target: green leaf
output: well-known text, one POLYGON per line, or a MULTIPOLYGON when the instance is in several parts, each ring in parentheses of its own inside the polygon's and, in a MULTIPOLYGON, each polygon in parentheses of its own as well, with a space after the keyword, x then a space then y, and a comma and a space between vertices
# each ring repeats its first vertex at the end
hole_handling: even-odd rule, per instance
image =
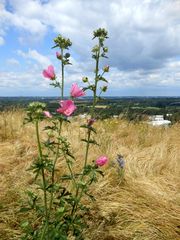
POLYGON ((59 179, 64 180, 71 180, 72 178, 72 176, 70 175, 64 175, 59 179))
POLYGON ((65 211, 65 207, 59 207, 57 210, 58 213, 63 213, 65 211))
POLYGON ((81 141, 88 143, 88 141, 91 145, 92 144, 100 146, 99 145, 95 140, 89 140, 89 141, 86 139, 81 139, 81 141))
POLYGON ((86 183, 82 181, 79 181, 77 185, 81 188, 83 189, 86 188, 86 183))
POLYGON ((93 126, 84 125, 86 124, 82 125, 79 127, 84 128, 85 128, 90 130, 94 132, 95 133, 97 133, 95 128, 91 127, 93 126))
POLYGON ((26 220, 22 222, 21 225, 22 228, 27 228, 29 225, 29 221, 26 220))
POLYGON ((30 208, 22 207, 20 210, 20 212, 26 212, 32 209, 30 208))
POLYGON ((59 46, 57 43, 56 45, 51 48, 53 49, 59 46))
POLYGON ((105 78, 101 76, 100 78, 99 76, 99 80, 103 81, 107 83, 109 82, 105 79, 105 78))

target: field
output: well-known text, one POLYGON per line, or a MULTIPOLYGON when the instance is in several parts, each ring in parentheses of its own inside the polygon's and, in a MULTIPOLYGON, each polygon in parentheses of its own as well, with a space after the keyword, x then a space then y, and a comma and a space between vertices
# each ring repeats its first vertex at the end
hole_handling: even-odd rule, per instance
MULTIPOLYGON (((180 239, 180 148, 180 124, 176 123, 169 128, 157 128, 141 123, 132 123, 124 120, 114 119, 98 120, 95 124, 98 131, 98 141, 101 147, 92 147, 95 149, 90 149, 90 161, 97 158, 97 156, 104 154, 109 157, 109 162, 107 166, 103 167, 105 174, 105 178, 100 178, 93 189, 96 200, 95 202, 90 203, 91 213, 88 217, 89 228, 86 231, 86 240, 176 240, 180 239), (117 154, 122 154, 126 162, 125 168, 124 177, 119 175, 117 166, 113 164, 117 154)), ((20 239, 21 231, 19 225, 25 216, 19 210, 26 196, 25 191, 27 187, 33 188, 33 176, 27 170, 31 163, 33 157, 37 155, 35 132, 32 125, 23 125, 24 112, 20 110, 0 112, 0 240, 20 239)), ((63 134, 69 137, 72 144, 74 154, 77 156, 76 168, 81 167, 81 160, 84 155, 84 145, 79 141, 85 132, 78 127, 85 119, 78 120, 72 120, 71 124, 64 127, 63 134)), ((63 161, 58 164, 59 172, 63 172, 63 161)))

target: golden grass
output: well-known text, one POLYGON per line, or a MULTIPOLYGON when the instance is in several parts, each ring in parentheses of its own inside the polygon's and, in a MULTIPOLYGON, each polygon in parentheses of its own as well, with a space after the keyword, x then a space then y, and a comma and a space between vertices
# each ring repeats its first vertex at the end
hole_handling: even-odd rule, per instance
MULTIPOLYGON (((93 190, 97 201, 90 204, 92 216, 88 216, 89 227, 86 231, 86 240, 176 240, 180 239, 180 176, 180 123, 168 128, 153 127, 142 123, 135 124, 120 120, 114 119, 111 120, 97 121, 95 124, 98 131, 97 139, 101 146, 90 149, 90 161, 101 155, 107 155, 110 160, 108 166, 104 167, 105 177, 99 179, 93 190), (125 175, 123 180, 118 174, 117 169, 111 165, 117 154, 122 154, 126 160, 125 175)), ((0 222, 0 239, 4 240, 11 239, 19 239, 21 232, 19 226, 19 222, 23 219, 23 215, 19 213, 19 209, 24 196, 24 190, 32 186, 32 181, 33 177, 31 173, 26 171, 30 164, 33 158, 37 154, 35 133, 32 125, 23 126, 23 121, 24 113, 18 109, 10 112, 5 112, 0 114, 0 222)), ((74 121, 69 125, 64 126, 64 135, 68 136, 72 144, 74 154, 77 157, 76 168, 79 168, 82 164, 84 153, 84 144, 79 141, 84 135, 84 130, 79 128, 80 122, 86 121, 82 119, 78 121, 74 121)), ((59 162, 59 171, 64 172, 63 163, 59 162)))

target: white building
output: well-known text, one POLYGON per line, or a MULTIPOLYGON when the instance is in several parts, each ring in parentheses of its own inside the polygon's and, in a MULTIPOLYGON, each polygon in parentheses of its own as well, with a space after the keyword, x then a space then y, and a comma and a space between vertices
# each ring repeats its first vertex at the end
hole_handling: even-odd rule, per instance
POLYGON ((154 126, 167 126, 172 123, 170 122, 172 121, 166 120, 165 120, 163 115, 153 115, 152 117, 151 115, 149 119, 152 121, 148 122, 148 123, 154 126))

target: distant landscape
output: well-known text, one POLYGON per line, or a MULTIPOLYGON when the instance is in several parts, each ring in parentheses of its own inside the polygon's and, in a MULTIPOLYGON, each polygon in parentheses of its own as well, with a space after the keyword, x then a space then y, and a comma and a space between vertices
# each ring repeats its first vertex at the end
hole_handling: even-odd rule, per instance
MULTIPOLYGON (((122 118, 131 121, 140 121, 145 119, 151 115, 163 115, 165 119, 171 120, 172 123, 177 123, 180 119, 180 97, 138 97, 130 96, 128 97, 105 97, 99 100, 98 104, 96 108, 96 114, 100 119, 104 119, 109 118, 114 116, 122 118)), ((25 109, 30 102, 37 101, 43 102, 47 104, 47 108, 52 112, 56 111, 59 105, 59 97, 40 97, 0 97, 0 111, 6 110, 10 110, 16 108, 20 108, 25 109)), ((85 97, 80 99, 76 100, 76 104, 78 107, 75 115, 83 114, 89 112, 89 109, 92 104, 92 97, 85 97)))

